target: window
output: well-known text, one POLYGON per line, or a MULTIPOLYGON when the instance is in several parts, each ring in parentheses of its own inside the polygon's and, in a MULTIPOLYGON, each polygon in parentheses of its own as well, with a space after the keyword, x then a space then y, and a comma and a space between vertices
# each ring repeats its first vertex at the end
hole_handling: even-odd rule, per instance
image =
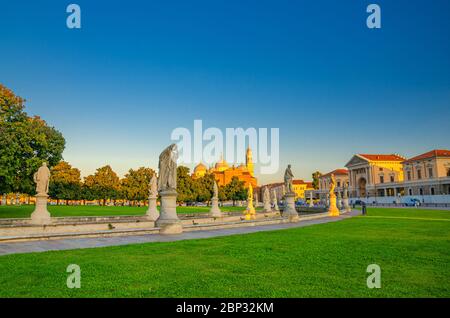
POLYGON ((408 192, 411 197, 412 195, 412 189, 408 189, 408 192))
POLYGON ((447 176, 450 176, 450 168, 448 168, 447 171, 447 176))
POLYGON ((411 171, 407 171, 407 178, 409 182, 411 179, 411 171))
POLYGON ((436 189, 432 188, 430 190, 431 195, 435 195, 435 190, 436 189))
POLYGON ((394 176, 391 175, 390 178, 390 182, 394 182, 394 176))
POLYGON ((383 171, 383 168, 379 168, 379 171, 383 171))
POLYGON ((340 181, 337 182, 337 187, 340 187, 340 181))
POLYGON ((384 176, 380 176, 380 183, 384 183, 384 176))
POLYGON ((429 178, 433 178, 433 169, 431 168, 429 168, 428 171, 429 178))
POLYGON ((419 190, 419 194, 422 195, 423 195, 423 190, 421 187, 419 190))
POLYGON ((420 179, 422 178, 421 174, 421 170, 419 168, 417 171, 417 178, 420 179))

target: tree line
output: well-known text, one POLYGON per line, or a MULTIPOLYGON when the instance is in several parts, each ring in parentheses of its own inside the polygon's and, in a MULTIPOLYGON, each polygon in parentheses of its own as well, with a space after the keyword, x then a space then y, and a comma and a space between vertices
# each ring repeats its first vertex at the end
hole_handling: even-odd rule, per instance
MULTIPOLYGON (((46 161, 51 170, 51 177, 49 189, 49 197, 58 200, 99 200, 103 205, 108 200, 127 200, 133 204, 145 201, 148 197, 150 179, 155 172, 152 168, 141 167, 135 170, 131 168, 122 180, 109 165, 97 169, 95 173, 81 180, 80 170, 71 166, 68 162, 62 160, 62 156, 65 146, 65 139, 61 133, 38 116, 29 116, 25 111, 25 99, 15 95, 11 90, 0 83, 0 194, 8 193, 27 194, 31 196, 35 194, 35 185, 33 181, 33 175, 42 163, 46 161)), ((178 180, 177 189, 179 202, 206 202, 210 200, 213 194, 214 175, 208 174, 198 179, 192 178, 187 167, 179 166, 177 172, 178 180)), ((245 200, 247 193, 243 183, 237 178, 233 178, 229 184, 219 187, 219 200, 245 200)))
MULTIPOLYGON (((132 205, 139 205, 147 200, 149 195, 149 188, 150 180, 155 173, 154 169, 143 167, 136 169, 130 169, 121 180, 109 165, 97 169, 95 173, 86 177, 81 181, 80 170, 71 166, 68 162, 62 161, 51 169, 51 176, 49 190, 49 196, 57 200, 90 200, 99 200, 103 206, 109 200, 114 202, 119 201, 122 203, 126 200, 132 205)), ((190 175, 190 171, 188 167, 180 166, 177 169, 177 189, 179 202, 208 202, 212 199, 214 178, 213 174, 207 174, 201 178, 195 179, 190 175)), ((233 178, 229 184, 219 187, 219 200, 245 200, 247 193, 244 183, 237 178, 233 178)))

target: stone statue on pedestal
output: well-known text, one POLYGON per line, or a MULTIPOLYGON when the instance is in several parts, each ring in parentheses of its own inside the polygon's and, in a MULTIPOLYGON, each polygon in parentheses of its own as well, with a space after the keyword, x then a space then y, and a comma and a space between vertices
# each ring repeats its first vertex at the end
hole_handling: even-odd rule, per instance
POLYGON ((50 177, 50 171, 48 168, 46 163, 44 162, 38 170, 34 175, 33 177, 34 181, 36 184, 36 193, 39 194, 43 194, 47 195, 48 193, 50 177))
POLYGON ((159 192, 166 191, 176 191, 177 181, 177 168, 178 150, 176 144, 172 144, 163 151, 160 155, 159 159, 159 163, 158 170, 159 168, 158 190, 159 192))
POLYGON ((313 192, 311 191, 308 193, 310 194, 309 207, 314 207, 313 198, 313 192))
POLYGON ((285 171, 284 178, 284 182, 285 188, 287 193, 295 193, 293 185, 293 174, 291 170, 291 165, 289 164, 285 171))
POLYGON ((160 234, 172 234, 181 233, 183 230, 181 222, 178 217, 176 211, 176 201, 177 193, 176 189, 177 183, 177 168, 178 150, 176 144, 172 144, 163 151, 160 155, 158 169, 159 167, 158 189, 161 199, 160 215, 155 225, 160 228, 160 234))
POLYGON ((273 197, 272 201, 273 199, 272 204, 274 212, 275 211, 279 211, 279 209, 277 199, 277 195, 275 189, 273 189, 273 197))
POLYGON ((270 193, 268 187, 266 187, 268 186, 264 187, 263 198, 264 210, 262 211, 266 212, 270 212, 272 211, 271 206, 270 193))
POLYGON ((218 202, 218 188, 217 183, 218 182, 214 181, 213 188, 213 196, 211 200, 211 206, 210 213, 212 217, 222 217, 222 213, 219 207, 218 202))
POLYGON ((156 174, 153 174, 150 181, 149 196, 149 204, 148 209, 146 213, 147 217, 152 221, 156 221, 159 217, 159 212, 157 209, 157 198, 158 194, 157 185, 157 179, 156 174))
POLYGON ((296 196, 293 185, 293 180, 294 176, 291 170, 291 166, 290 163, 285 171, 284 180, 284 186, 286 190, 286 194, 284 196, 285 202, 282 215, 284 217, 288 217, 291 222, 297 222, 299 219, 299 217, 295 207, 295 196, 296 196))
POLYGON ((246 221, 247 220, 254 219, 255 217, 256 212, 254 207, 253 204, 253 188, 251 184, 249 184, 247 196, 247 207, 245 211, 244 212, 246 221))
POLYGON ((346 212, 350 212, 351 210, 349 203, 348 192, 348 183, 346 182, 344 182, 343 189, 343 199, 342 199, 344 211, 346 212))
POLYGON ((336 196, 335 192, 336 182, 334 174, 331 174, 330 178, 329 197, 329 206, 328 211, 331 217, 332 216, 339 216, 339 209, 337 208, 336 201, 336 196))
POLYGON ((36 184, 36 204, 35 209, 31 215, 31 224, 44 225, 51 223, 51 218, 50 214, 47 209, 47 205, 48 193, 50 177, 50 171, 45 162, 43 162, 41 166, 35 174, 34 173, 33 179, 36 184))

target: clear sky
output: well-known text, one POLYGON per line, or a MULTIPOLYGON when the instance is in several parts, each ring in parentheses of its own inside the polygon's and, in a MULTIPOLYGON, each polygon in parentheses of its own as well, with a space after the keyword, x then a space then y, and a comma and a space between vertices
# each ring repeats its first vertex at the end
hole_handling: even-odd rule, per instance
POLYGON ((260 177, 261 182, 281 181, 284 165, 291 163, 296 178, 310 179, 314 170, 325 172, 344 166, 354 153, 398 153, 408 157, 436 148, 450 148, 450 0, 328 1, 195 0, 135 1, 12 1, 0 0, 0 81, 26 99, 28 113, 39 115, 62 132, 67 142, 64 158, 86 175, 109 163, 121 176, 130 168, 145 166, 156 168, 159 153, 170 143, 170 133, 176 126, 192 129, 194 119, 202 119, 204 127, 257 127, 280 127, 281 170, 276 174, 260 177), (66 5, 77 2, 81 8, 82 29, 73 31, 66 27, 66 5), (366 6, 374 2, 381 6, 382 29, 366 28, 366 6))

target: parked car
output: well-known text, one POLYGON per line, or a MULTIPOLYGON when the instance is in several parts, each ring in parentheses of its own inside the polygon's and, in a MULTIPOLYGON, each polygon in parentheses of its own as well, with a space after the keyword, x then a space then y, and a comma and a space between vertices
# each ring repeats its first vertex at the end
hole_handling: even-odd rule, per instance
POLYGON ((420 206, 421 203, 419 199, 413 198, 408 199, 405 203, 405 206, 420 206))

